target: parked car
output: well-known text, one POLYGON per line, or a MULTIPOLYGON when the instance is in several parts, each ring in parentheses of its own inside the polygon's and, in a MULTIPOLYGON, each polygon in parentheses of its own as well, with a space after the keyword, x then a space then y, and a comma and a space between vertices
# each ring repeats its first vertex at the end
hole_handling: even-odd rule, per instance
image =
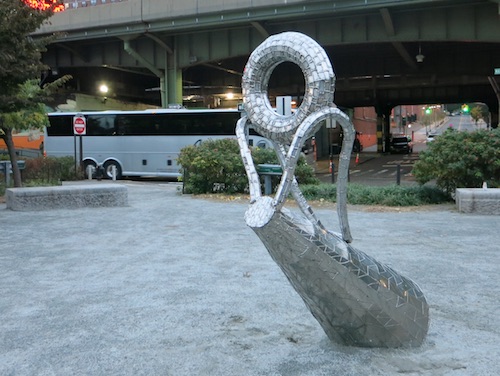
POLYGON ((391 138, 390 145, 390 153, 405 153, 407 154, 412 153, 413 149, 413 145, 409 138, 408 137, 403 135, 404 136, 394 136, 391 138))
POLYGON ((427 144, 428 143, 433 141, 437 135, 435 134, 429 134, 426 139, 427 144))

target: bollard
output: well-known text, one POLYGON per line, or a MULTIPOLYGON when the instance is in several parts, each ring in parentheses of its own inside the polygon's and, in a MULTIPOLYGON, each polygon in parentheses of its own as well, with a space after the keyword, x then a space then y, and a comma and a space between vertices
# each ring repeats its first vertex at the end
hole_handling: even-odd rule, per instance
POLYGON ((396 169, 396 184, 399 185, 400 185, 401 179, 401 165, 399 164, 397 164, 396 169))
POLYGON ((335 184, 335 165, 332 160, 330 163, 331 167, 331 180, 332 184, 335 184))
POLYGON ((265 195, 271 195, 272 193, 272 179, 270 175, 264 175, 264 188, 265 195))
POLYGON ((12 172, 11 167, 11 163, 9 160, 5 165, 5 185, 6 187, 10 187, 10 176, 12 172))
POLYGON ((93 171, 93 167, 92 165, 88 165, 87 168, 87 172, 86 170, 87 175, 87 179, 90 180, 92 180, 93 171))
POLYGON ((117 166, 113 165, 111 167, 112 176, 112 180, 115 181, 116 181, 116 167, 117 166))

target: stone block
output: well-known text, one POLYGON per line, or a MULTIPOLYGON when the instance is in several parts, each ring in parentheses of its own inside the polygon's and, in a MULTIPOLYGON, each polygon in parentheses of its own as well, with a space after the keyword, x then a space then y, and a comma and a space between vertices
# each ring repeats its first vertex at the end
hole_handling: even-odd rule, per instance
POLYGON ((15 211, 36 211, 56 209, 74 209, 86 207, 116 207, 128 205, 128 191, 126 187, 122 185, 112 184, 93 184, 91 185, 74 185, 60 186, 40 187, 10 188, 6 190, 6 204, 7 208, 15 211))
POLYGON ((464 213, 475 213, 489 215, 500 215, 500 188, 489 188, 485 189, 481 188, 458 188, 456 191, 455 199, 458 210, 464 213))

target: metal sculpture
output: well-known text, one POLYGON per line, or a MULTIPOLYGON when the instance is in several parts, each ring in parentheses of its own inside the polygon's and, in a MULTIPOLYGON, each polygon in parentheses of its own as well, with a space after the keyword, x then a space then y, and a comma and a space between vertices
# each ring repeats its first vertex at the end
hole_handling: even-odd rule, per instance
POLYGON ((347 215, 347 182, 350 156, 355 135, 354 127, 348 117, 333 104, 335 78, 331 64, 324 50, 312 39, 300 33, 286 32, 269 37, 254 50, 246 65, 242 81, 243 104, 246 114, 237 122, 236 133, 249 182, 250 205, 245 215, 246 223, 259 237, 330 339, 347 345, 383 347, 417 346, 423 342, 429 327, 428 305, 420 288, 412 281, 350 245, 352 240, 347 215), (337 121, 342 127, 344 134, 337 181, 337 205, 341 234, 328 231, 317 218, 301 192, 294 175, 296 164, 304 142, 315 133, 327 117, 337 121), (305 95, 300 107, 290 116, 278 115, 270 105, 267 89, 270 76, 276 66, 285 61, 297 64, 302 70, 305 80, 305 95), (274 198, 262 196, 259 176, 254 165, 248 143, 248 128, 252 128, 272 142, 283 170, 282 177, 274 198), (283 207, 290 192, 298 204, 301 213, 290 211, 283 207))

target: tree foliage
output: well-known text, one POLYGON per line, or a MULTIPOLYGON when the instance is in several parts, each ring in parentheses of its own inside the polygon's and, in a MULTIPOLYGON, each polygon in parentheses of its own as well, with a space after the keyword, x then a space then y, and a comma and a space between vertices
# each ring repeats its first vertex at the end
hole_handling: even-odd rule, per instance
POLYGON ((43 22, 52 15, 52 7, 42 11, 32 8, 20 0, 0 0, 0 85, 2 89, 0 93, 0 113, 16 111, 23 107, 26 103, 17 98, 18 86, 31 79, 39 78, 41 74, 46 68, 41 61, 41 53, 45 50, 45 46, 48 40, 43 38, 37 39, 32 38, 31 34, 37 30, 43 22))
POLYGON ((483 112, 481 107, 479 106, 474 106, 470 112, 470 115, 474 121, 477 126, 478 121, 483 118, 483 112))
POLYGON ((21 0, 0 0, 0 136, 6 143, 13 169, 15 186, 21 186, 20 173, 17 167, 17 159, 12 138, 12 129, 18 130, 34 128, 40 128, 47 124, 47 119, 43 102, 48 99, 52 89, 68 80, 68 76, 43 87, 40 86, 40 78, 43 71, 47 68, 41 61, 41 54, 50 39, 35 39, 30 36, 52 15, 54 8, 58 6, 60 2, 53 2, 49 8, 43 10, 31 7, 21 0))
POLYGON ((500 129, 490 130, 479 130, 472 132, 460 132, 450 128, 446 132, 436 138, 432 143, 428 144, 428 150, 420 153, 420 159, 415 164, 413 173, 419 183, 424 184, 432 180, 436 181, 437 186, 451 194, 458 188, 480 188, 485 181, 489 187, 500 187, 500 129))

